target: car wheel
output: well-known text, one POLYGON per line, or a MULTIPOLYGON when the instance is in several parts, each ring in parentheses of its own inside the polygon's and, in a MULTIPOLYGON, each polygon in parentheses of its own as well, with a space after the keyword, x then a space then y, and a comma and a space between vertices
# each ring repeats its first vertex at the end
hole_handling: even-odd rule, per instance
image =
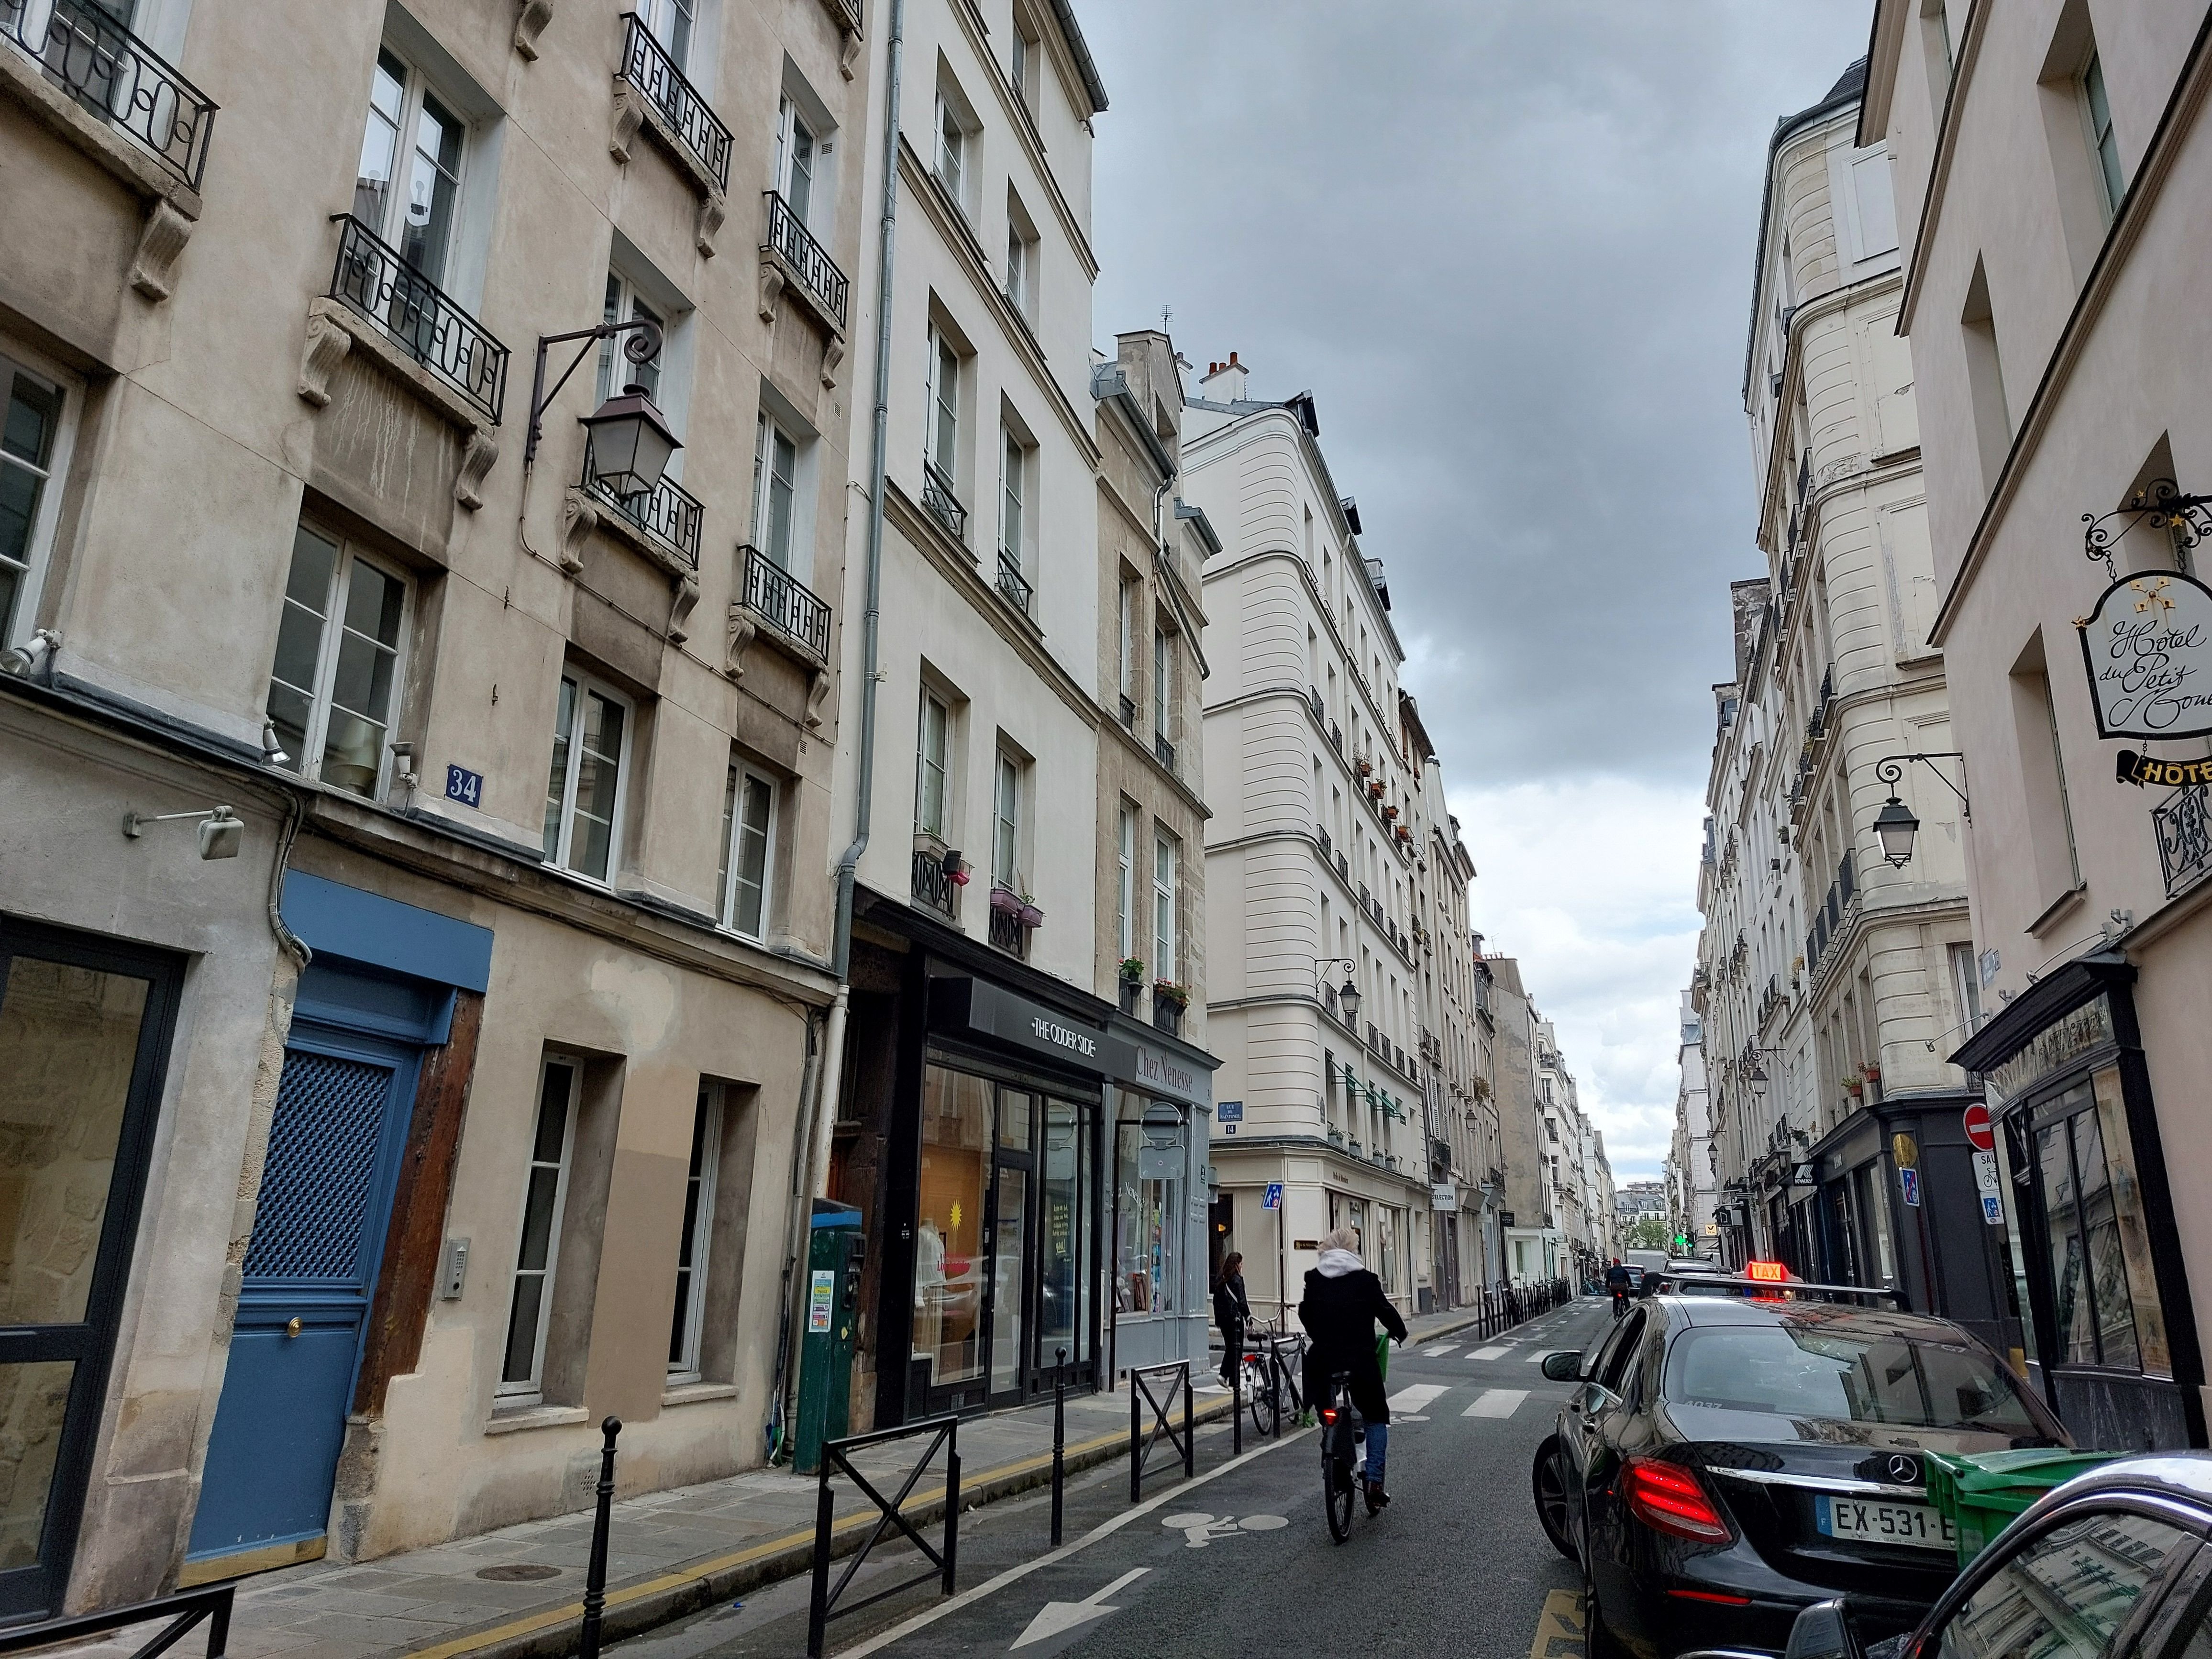
POLYGON ((1571 1531, 1565 1461, 1557 1435, 1547 1438, 1537 1449, 1532 1468, 1532 1492, 1540 1525, 1548 1540, 1563 1555, 1572 1560, 1579 1558, 1571 1531))

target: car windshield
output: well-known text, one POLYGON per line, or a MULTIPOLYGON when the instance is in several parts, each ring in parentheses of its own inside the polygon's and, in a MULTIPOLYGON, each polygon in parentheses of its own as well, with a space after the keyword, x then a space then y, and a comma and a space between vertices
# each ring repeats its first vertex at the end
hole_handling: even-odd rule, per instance
POLYGON ((1788 1322, 1691 1329, 1676 1340, 1668 1358, 1664 1393, 1670 1403, 1929 1429, 1967 1429, 2010 1436, 2036 1436, 2042 1431, 2005 1370, 1990 1356, 1966 1346, 1893 1330, 1863 1329, 1856 1332, 1788 1322))

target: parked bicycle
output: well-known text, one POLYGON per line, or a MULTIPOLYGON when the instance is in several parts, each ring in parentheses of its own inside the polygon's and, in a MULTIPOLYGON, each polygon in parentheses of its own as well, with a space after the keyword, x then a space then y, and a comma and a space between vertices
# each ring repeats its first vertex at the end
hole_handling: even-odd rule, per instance
POLYGON ((1257 1326, 1248 1336, 1254 1345, 1243 1358, 1244 1384, 1243 1395, 1256 1433, 1264 1438, 1274 1436, 1286 1416, 1295 1421, 1305 1410, 1297 1382, 1305 1345, 1303 1337, 1287 1337, 1278 1328, 1257 1326))

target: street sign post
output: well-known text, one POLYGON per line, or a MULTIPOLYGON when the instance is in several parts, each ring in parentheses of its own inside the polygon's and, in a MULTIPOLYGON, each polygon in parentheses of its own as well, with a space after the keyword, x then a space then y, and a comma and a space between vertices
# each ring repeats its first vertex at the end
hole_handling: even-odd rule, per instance
POLYGON ((1899 1168, 1898 1172, 1900 1182, 1903 1201, 1905 1206, 1917 1208, 1920 1206, 1921 1200, 1918 1170, 1915 1166, 1899 1168))
POLYGON ((1963 1115, 1965 1133, 1971 1145, 1978 1153, 1990 1154, 1994 1152, 1994 1132, 1990 1114, 1985 1103, 1977 1102, 1966 1108, 1963 1115))
POLYGON ((1267 1182, 1263 1197, 1263 1209, 1279 1211, 1283 1207, 1284 1185, 1280 1181, 1267 1182))

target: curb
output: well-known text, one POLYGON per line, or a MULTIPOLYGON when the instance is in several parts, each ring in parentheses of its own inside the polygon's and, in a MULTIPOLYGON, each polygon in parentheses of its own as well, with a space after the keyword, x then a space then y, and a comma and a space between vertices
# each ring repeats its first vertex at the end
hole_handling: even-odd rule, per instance
MULTIPOLYGON (((811 1570, 815 1533, 809 1528, 726 1556, 714 1557, 608 1590, 602 1628, 604 1644, 635 1636, 753 1589, 811 1570)), ((558 1659, 573 1653, 583 1607, 580 1601, 523 1615, 488 1629, 399 1651, 411 1659, 558 1659)), ((1048 1454, 1004 1465, 961 1490, 963 1511, 1050 1485, 1052 1462, 1048 1454)), ((1071 1475, 1126 1456, 1128 1436, 1125 1429, 1066 1446, 1063 1463, 1071 1475)), ((870 1510, 833 1522, 830 1553, 833 1560, 857 1553, 879 1513, 870 1510)), ((940 1496, 908 1501, 900 1512, 919 1529, 943 1518, 944 1503, 940 1496)), ((1227 1417, 1231 1402, 1225 1395, 1194 1407, 1194 1425, 1227 1417)))

